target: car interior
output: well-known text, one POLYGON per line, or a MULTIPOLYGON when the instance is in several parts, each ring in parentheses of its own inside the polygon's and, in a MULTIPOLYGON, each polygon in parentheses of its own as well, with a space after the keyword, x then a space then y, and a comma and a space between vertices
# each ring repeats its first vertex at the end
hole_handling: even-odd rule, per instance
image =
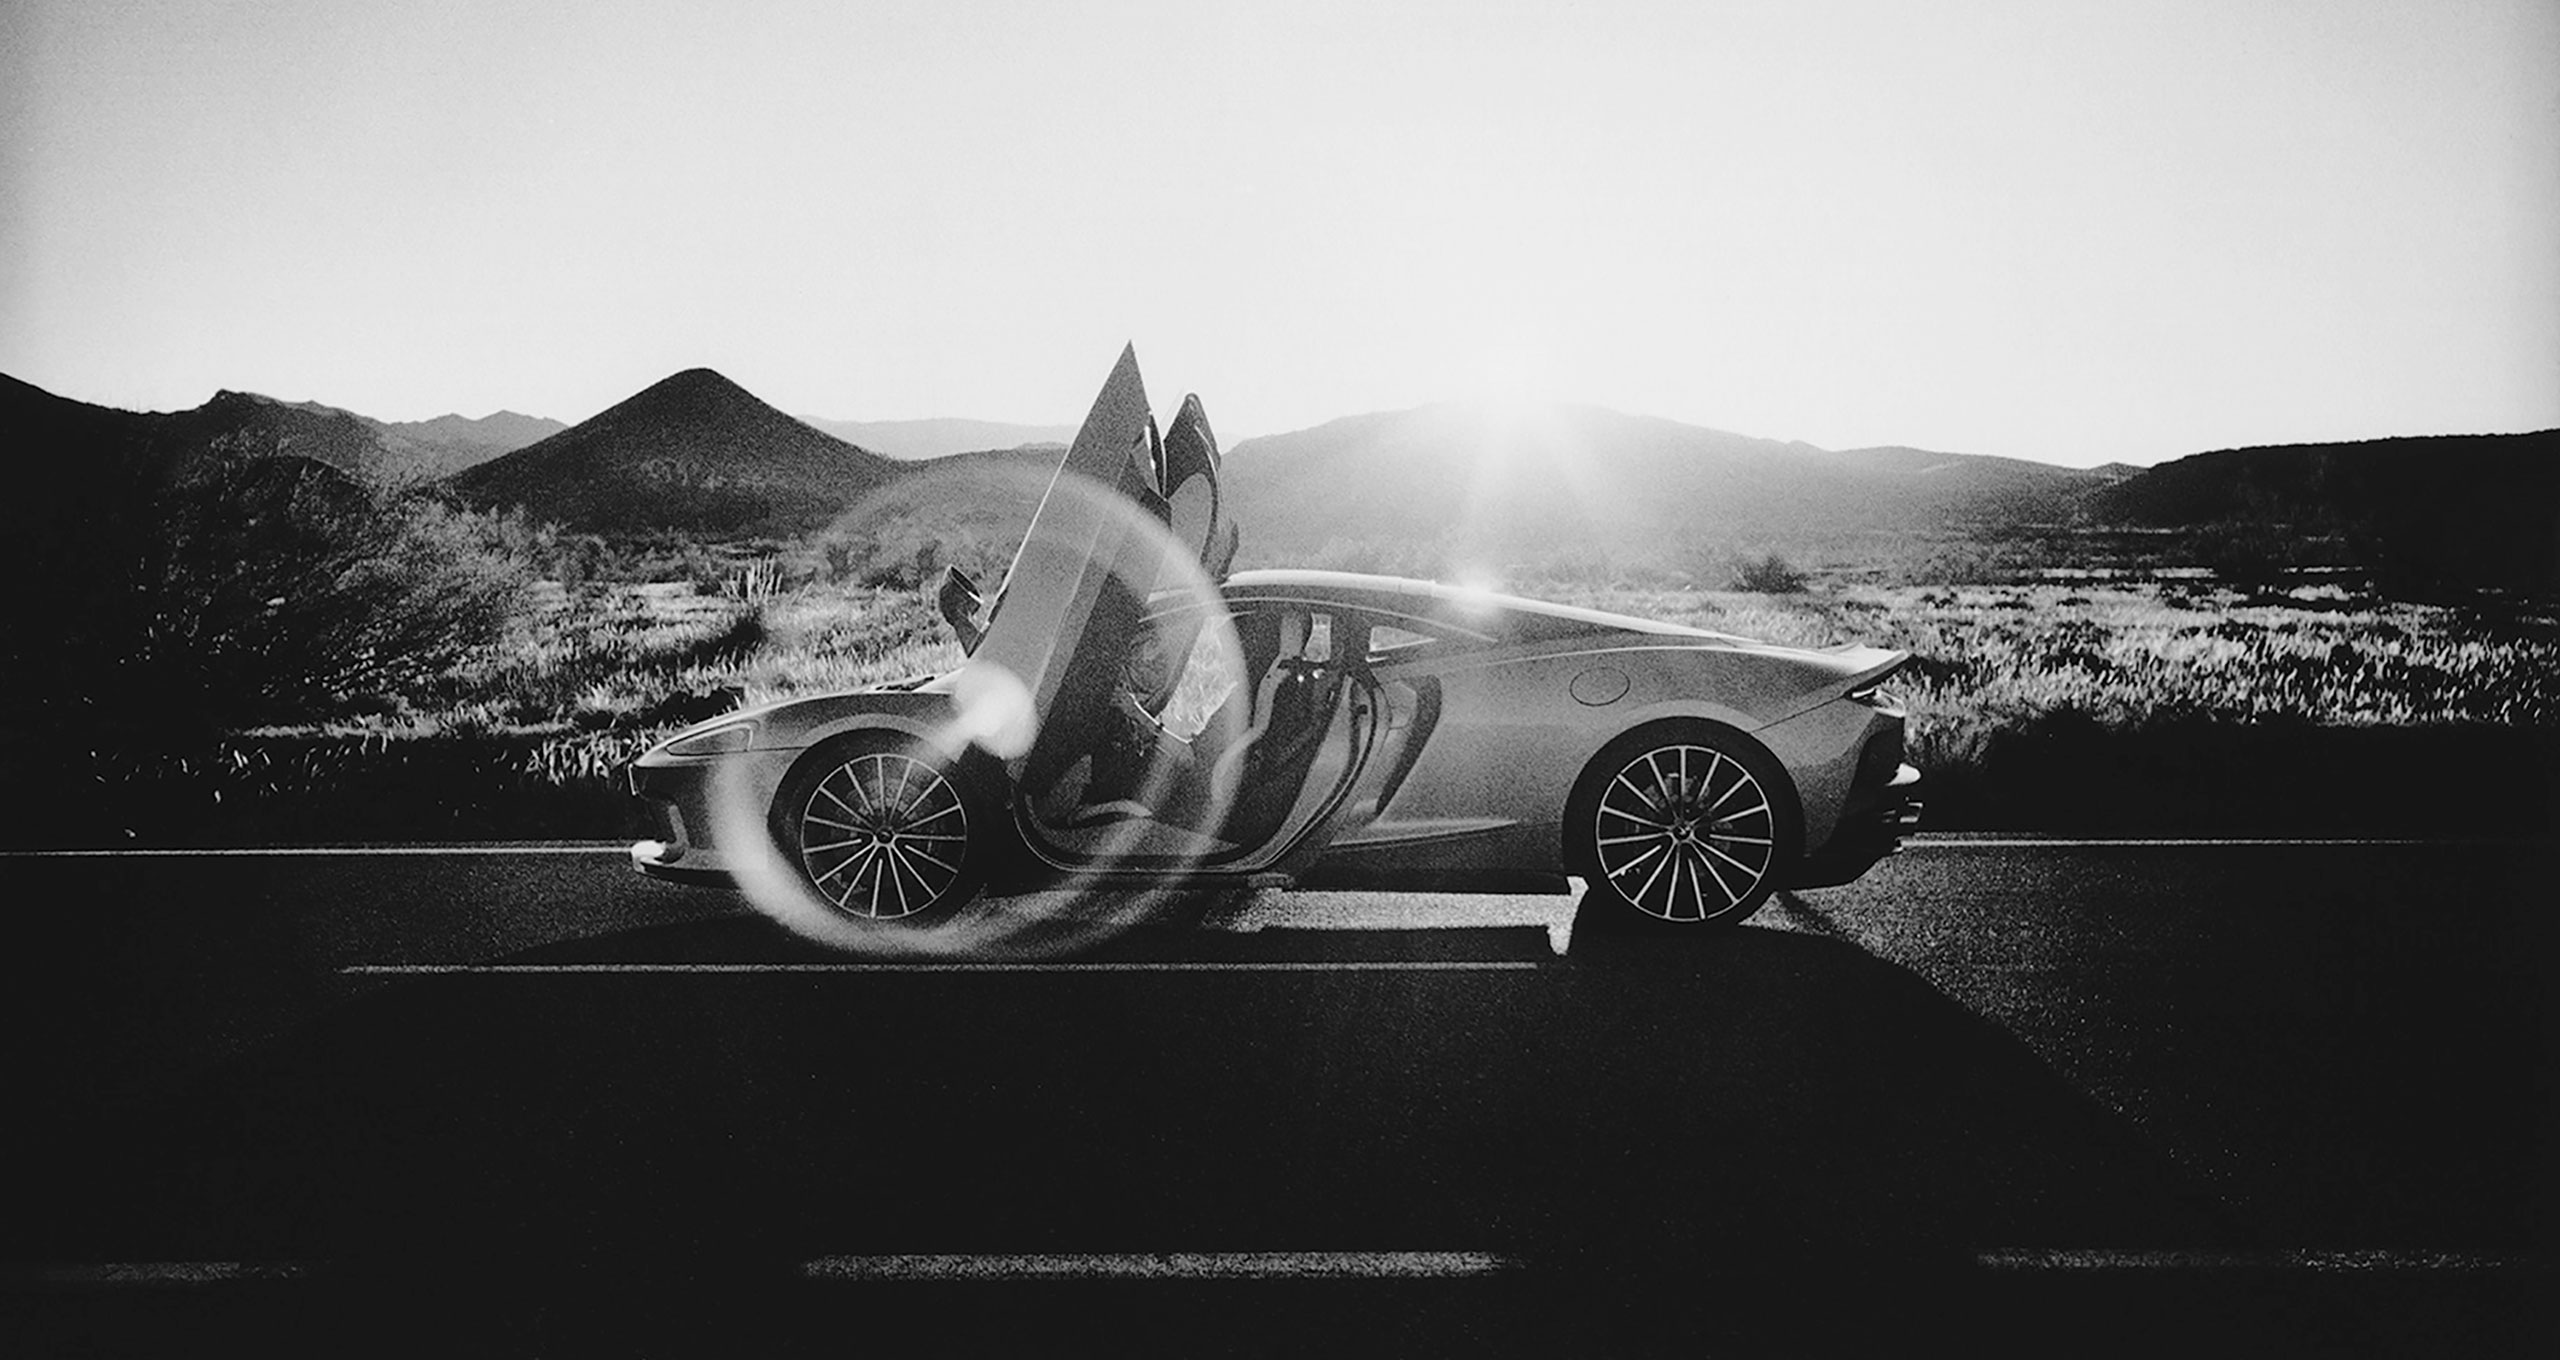
POLYGON ((1323 811, 1333 791, 1357 771, 1372 736, 1362 693, 1369 683, 1353 660, 1366 654, 1357 619, 1301 605, 1260 605, 1230 615, 1239 656, 1194 611, 1137 623, 1127 658, 1079 657, 1071 664, 1071 696, 1086 712, 1071 717, 1064 702, 1052 710, 1050 730, 1078 748, 1034 763, 1025 776, 1025 829, 1067 857, 1257 863, 1323 811), (1078 669, 1109 676, 1100 691, 1078 669))

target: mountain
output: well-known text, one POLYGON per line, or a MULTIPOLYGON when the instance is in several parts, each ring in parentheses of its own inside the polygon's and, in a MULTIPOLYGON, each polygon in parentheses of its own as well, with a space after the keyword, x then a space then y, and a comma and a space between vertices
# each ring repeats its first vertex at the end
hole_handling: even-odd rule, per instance
POLYGON ((622 532, 667 529, 719 534, 790 534, 824 525, 890 480, 898 465, 785 415, 709 368, 695 368, 668 377, 583 423, 461 472, 449 483, 466 501, 489 507, 521 506, 531 517, 589 531, 622 532))
POLYGON ((1062 449, 1075 436, 1075 426, 1029 425, 954 418, 867 422, 834 420, 800 415, 802 423, 895 460, 921 460, 968 452, 1011 449, 1037 445, 1062 449))
POLYGON ((2083 496, 2108 480, 2104 474, 2025 461, 1895 447, 1832 451, 1576 404, 1502 409, 1446 404, 1342 419, 1309 430, 1245 440, 1228 453, 1225 476, 1253 561, 1274 562, 1307 557, 1335 540, 1413 542, 1446 539, 1512 555, 1596 544, 1677 550, 1708 542, 1764 542, 1801 534, 1932 530, 2070 520, 2083 496))
POLYGON ((291 402, 244 391, 221 390, 200 407, 174 412, 128 412, 80 403, 1 376, 14 389, 8 409, 21 416, 34 409, 23 393, 86 408, 123 432, 116 437, 147 448, 174 466, 191 466, 204 461, 286 456, 308 458, 372 483, 406 485, 432 481, 565 428, 558 422, 503 411, 475 421, 452 414, 421 422, 386 422, 315 402, 291 402))
POLYGON ((2547 593, 2560 585, 2560 429, 2532 433, 2394 438, 2367 441, 2253 447, 2200 453, 2142 470, 2091 494, 2089 512, 2106 521, 2155 526, 2223 526, 2253 531, 2273 543, 2326 538, 2341 542, 2356 561, 2407 585, 2505 586, 2547 593))
POLYGON ((83 403, 0 374, 0 428, 9 431, 11 445, 75 473, 80 464, 101 459, 122 464, 131 472, 164 481, 252 460, 274 458, 310 460, 359 477, 375 475, 393 459, 375 430, 360 418, 333 408, 301 406, 243 392, 221 391, 200 407, 174 412, 135 412, 83 403))
POLYGON ((453 462, 446 473, 531 444, 569 427, 559 420, 502 410, 478 419, 449 414, 414 422, 375 422, 388 436, 423 448, 443 451, 453 462))

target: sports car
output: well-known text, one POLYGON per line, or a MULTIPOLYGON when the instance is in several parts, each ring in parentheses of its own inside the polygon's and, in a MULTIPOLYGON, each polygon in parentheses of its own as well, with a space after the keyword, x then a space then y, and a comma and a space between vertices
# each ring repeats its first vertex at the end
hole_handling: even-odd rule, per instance
POLYGON ((631 847, 640 873, 686 881, 731 882, 750 861, 779 865, 827 911, 864 923, 927 924, 961 911, 980 894, 1072 882, 1519 891, 1587 886, 1580 919, 1631 928, 1692 928, 1744 919, 1780 888, 1849 882, 1893 850, 1918 817, 1918 774, 1903 758, 1904 715, 1886 684, 1908 654, 1854 645, 1812 650, 1427 581, 1314 570, 1228 570, 1238 531, 1218 486, 1219 453, 1197 396, 1159 433, 1131 350, 1124 352, 1051 481, 989 613, 965 576, 947 576, 941 603, 968 656, 952 673, 745 708, 679 732, 634 763, 630 783, 656 816, 660 835, 631 847))

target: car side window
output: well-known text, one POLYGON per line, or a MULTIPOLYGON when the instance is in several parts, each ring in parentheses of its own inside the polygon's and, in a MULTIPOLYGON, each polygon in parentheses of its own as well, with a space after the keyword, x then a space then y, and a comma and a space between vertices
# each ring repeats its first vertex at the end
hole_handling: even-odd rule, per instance
POLYGON ((1387 660, 1410 650, 1428 645, 1439 640, 1433 636, 1390 624, 1372 624, 1369 635, 1368 658, 1373 661, 1387 660))
POLYGON ((1226 629, 1203 626, 1197 632, 1182 670, 1158 719, 1166 731, 1186 742, 1196 738, 1239 686, 1245 665, 1226 629))

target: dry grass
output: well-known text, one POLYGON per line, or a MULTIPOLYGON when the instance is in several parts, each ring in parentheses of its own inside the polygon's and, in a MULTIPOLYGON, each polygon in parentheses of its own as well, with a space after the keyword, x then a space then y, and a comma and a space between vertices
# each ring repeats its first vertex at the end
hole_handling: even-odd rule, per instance
MULTIPOLYGON (((1849 642, 1907 649, 1915 655, 1899 686, 1909 706, 1911 755, 1936 778, 1985 778, 1999 740, 2064 724, 2145 740, 2172 727, 2264 725, 2405 730, 2478 726, 2560 730, 2560 620, 2304 592, 2276 599, 2175 583, 2125 586, 1835 587, 1830 592, 1772 595, 1659 588, 1561 587, 1537 591, 1549 598, 1807 647, 1849 642)), ((622 767, 670 731, 746 703, 846 689, 953 667, 961 656, 922 591, 813 582, 786 588, 770 573, 725 581, 540 587, 506 639, 472 656, 408 706, 348 724, 259 730, 205 752, 159 753, 96 781, 166 803, 179 823, 215 807, 324 808, 351 790, 425 781, 427 806, 486 804, 482 834, 543 819, 548 834, 611 834, 622 767)))

